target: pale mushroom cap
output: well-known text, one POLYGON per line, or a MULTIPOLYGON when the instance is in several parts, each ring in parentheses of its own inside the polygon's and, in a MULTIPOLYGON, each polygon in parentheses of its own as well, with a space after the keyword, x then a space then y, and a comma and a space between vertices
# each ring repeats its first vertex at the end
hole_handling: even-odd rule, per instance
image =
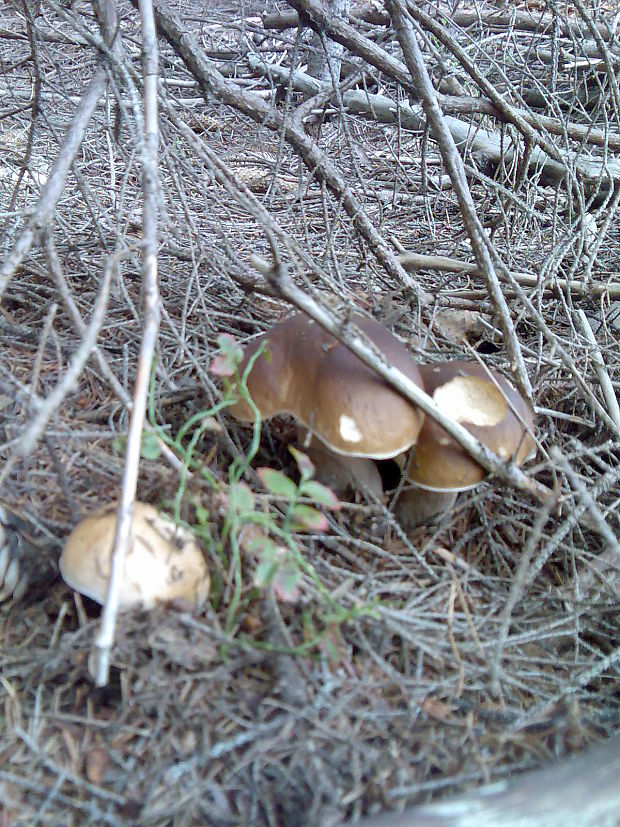
MULTIPOLYGON (((354 354, 316 323, 303 314, 298 314, 274 326, 271 331, 255 340, 248 349, 241 370, 263 341, 267 342, 269 355, 263 354, 259 356, 248 378, 248 389, 263 418, 268 418, 278 413, 291 413, 332 450, 344 455, 382 459, 393 457, 415 443, 424 418, 422 412, 402 397, 354 354)), ((422 381, 419 371, 406 347, 377 321, 354 315, 352 320, 386 356, 388 361, 421 387, 422 381)), ((245 421, 254 419, 249 406, 242 400, 230 409, 236 417, 245 421)))
MULTIPOLYGON (((458 360, 444 364, 420 366, 426 391, 443 411, 466 428, 475 437, 506 461, 512 459, 519 465, 535 454, 535 444, 529 432, 533 430, 533 412, 509 381, 495 371, 491 371, 497 385, 490 378, 486 368, 477 363, 458 360)), ((487 476, 486 471, 479 465, 430 417, 426 417, 409 466, 409 479, 418 486, 433 491, 462 491, 474 487, 487 476)))
MULTIPOLYGON (((191 532, 176 525, 150 505, 135 502, 130 540, 125 561, 124 576, 121 585, 119 607, 124 609, 134 606, 150 609, 161 603, 178 601, 198 610, 206 601, 209 590, 209 578, 205 560, 191 532)), ((117 519, 117 505, 110 505, 80 522, 67 538, 59 563, 61 574, 70 587, 101 603, 105 601, 110 573, 111 557, 117 519)))

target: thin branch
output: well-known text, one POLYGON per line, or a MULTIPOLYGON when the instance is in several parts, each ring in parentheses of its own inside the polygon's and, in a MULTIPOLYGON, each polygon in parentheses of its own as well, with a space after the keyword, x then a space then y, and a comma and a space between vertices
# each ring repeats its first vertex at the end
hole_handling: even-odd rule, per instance
POLYGON ((365 240, 390 277, 398 284, 403 284, 410 288, 419 296, 419 289, 416 283, 402 268, 392 250, 370 220, 362 202, 341 175, 337 168, 295 119, 284 120, 279 112, 254 94, 240 91, 237 86, 224 78, 217 70, 192 37, 186 34, 185 29, 177 18, 166 10, 164 2, 157 2, 156 13, 158 29, 183 60, 200 85, 202 93, 206 96, 213 94, 223 102, 249 117, 262 126, 276 132, 284 131, 285 138, 299 154, 307 167, 319 182, 324 182, 344 208, 354 227, 365 240))
POLYGON ((499 318, 510 363, 510 367, 520 391, 528 400, 532 401, 532 388, 506 300, 503 294, 485 239, 485 230, 477 216, 475 205, 468 186, 462 160, 437 101, 435 93, 410 21, 400 0, 391 0, 387 7, 391 9, 398 38, 402 48, 408 68, 415 82, 421 102, 437 142, 447 171, 452 181, 463 219, 479 267, 495 310, 499 318))
MULTIPOLYGON (((343 44, 352 52, 399 83, 404 89, 417 97, 418 91, 406 66, 383 49, 361 34, 350 24, 327 14, 319 0, 289 0, 289 4, 302 14, 304 23, 316 30, 322 30, 332 39, 343 44)), ((506 103, 491 86, 493 102, 507 120, 512 122, 540 148, 531 153, 530 162, 552 168, 554 164, 560 177, 566 177, 573 164, 577 173, 596 184, 620 180, 620 162, 615 159, 600 160, 583 158, 580 154, 568 151, 560 153, 557 148, 529 124, 518 110, 506 103)), ((467 129, 467 135, 471 131, 469 125, 454 119, 459 129, 467 129)), ((483 90, 487 93, 487 84, 479 73, 476 80, 482 84, 483 90)), ((418 3, 411 13, 417 15, 420 10, 418 3)), ((434 28, 439 26, 428 18, 434 28)))
POLYGON ((107 595, 101 618, 100 628, 95 643, 93 673, 98 687, 107 684, 109 673, 109 661, 113 641, 126 553, 129 542, 141 451, 141 441, 152 362, 158 333, 161 309, 158 285, 157 247, 158 197, 158 122, 157 99, 158 55, 153 7, 150 0, 139 0, 141 18, 144 82, 144 140, 142 148, 143 224, 144 251, 142 268, 144 313, 144 326, 134 389, 134 403, 131 415, 125 464, 107 595))
POLYGON ((31 218, 19 236, 12 251, 0 266, 0 300, 10 280, 29 252, 38 233, 51 222, 57 204, 63 192, 68 174, 80 148, 88 125, 107 86, 108 80, 107 71, 101 67, 95 74, 81 99, 76 112, 67 131, 65 138, 37 202, 33 209, 31 218))
POLYGON ((620 562, 620 542, 609 526, 594 498, 583 481, 571 466, 568 460, 557 446, 551 446, 550 454, 567 477, 571 485, 578 495, 582 502, 587 508, 596 524, 597 530, 601 537, 609 544, 609 548, 616 556, 618 562, 620 562))
POLYGON ((512 582, 510 592, 500 616, 500 624, 497 634, 497 643, 491 664, 489 677, 491 691, 498 696, 499 692, 499 676, 502 657, 510 626, 513 610, 521 596, 528 581, 528 572, 532 557, 552 510, 557 503, 557 491, 555 496, 542 506, 537 516, 522 554, 512 582))
MULTIPOLYGON (((575 35, 583 38, 583 28, 577 21, 563 20, 556 15, 543 13, 539 15, 529 10, 520 12, 512 7, 499 10, 480 8, 456 8, 437 5, 433 8, 437 15, 448 17, 452 24, 464 28, 475 25, 539 33, 552 32, 557 22, 559 33, 563 36, 575 35)), ((359 20, 380 26, 390 26, 390 14, 370 2, 352 10, 349 19, 353 23, 359 20)), ((262 19, 264 28, 281 31, 299 26, 299 13, 288 11, 283 12, 265 13, 262 19)), ((614 36, 614 28, 610 22, 593 23, 603 40, 612 41, 614 36)))
MULTIPOLYGON (((605 284, 586 283, 581 280, 569 280, 555 277, 551 283, 540 283, 540 278, 533 274, 510 271, 510 284, 513 280, 524 287, 542 288, 544 294, 560 289, 577 295, 594 296, 603 296, 612 299, 620 299, 620 283, 616 282, 605 284)), ((465 262, 451 257, 421 254, 407 252, 398 256, 401 265, 409 272, 416 272, 422 269, 434 270, 444 272, 463 273, 469 275, 480 275, 478 267, 475 263, 465 262)), ((501 280, 507 281, 501 270, 498 275, 501 280)))
MULTIPOLYGON (((62 269, 53 238, 52 232, 47 229, 42 233, 42 241, 47 260, 48 267, 66 310, 77 330, 82 337, 86 330, 86 325, 76 304, 62 269)), ((119 400, 123 403, 130 413, 133 408, 133 402, 130 396, 117 378, 107 361, 105 350, 96 344, 93 353, 102 374, 119 400)), ((183 467, 183 463, 164 441, 158 437, 158 444, 161 451, 172 468, 179 470, 183 467)), ((130 249, 123 251, 119 251, 117 261, 134 254, 130 249)), ((157 433, 152 425, 147 422, 144 427, 151 433, 157 433)), ((192 472, 186 471, 189 477, 192 472)))
MULTIPOLYGON (((551 134, 562 136, 566 135, 573 140, 586 144, 604 147, 616 151, 620 151, 620 134, 593 128, 591 125, 568 122, 513 107, 513 111, 533 127, 542 128, 551 134)), ((301 70, 292 70, 284 66, 266 61, 263 57, 249 53, 247 60, 251 70, 279 83, 290 83, 294 89, 308 95, 318 93, 321 89, 320 82, 301 70)), ((484 98, 465 95, 448 95, 437 92, 437 99, 443 111, 451 113, 456 112, 470 115, 474 113, 484 114, 511 123, 512 119, 490 101, 484 98)), ((367 94, 369 102, 384 96, 367 94)), ((392 107, 396 117, 396 103, 392 102, 392 107)))
POLYGON ((577 318, 583 334, 591 346, 591 356, 606 404, 609 415, 613 421, 620 435, 620 408, 613 384, 604 362, 602 354, 587 317, 585 313, 582 309, 577 309, 577 318))
POLYGON ((76 386, 77 380, 93 349, 100 329, 106 314, 112 276, 117 262, 114 255, 106 261, 101 288, 94 310, 80 346, 71 360, 66 373, 42 404, 33 420, 19 439, 15 453, 4 465, 0 477, 0 487, 18 460, 29 455, 44 432, 49 420, 65 398, 76 386))
MULTIPOLYGON (((344 105, 351 111, 390 124, 399 124, 410 130, 419 131, 425 129, 425 120, 420 106, 402 101, 396 102, 391 98, 383 94, 371 94, 364 90, 350 90, 343 95, 344 105)), ((465 120, 446 115, 446 123, 457 145, 463 151, 482 153, 494 164, 513 162, 519 155, 519 146, 514 144, 506 144, 502 134, 480 127, 473 131, 471 125, 465 120)), ((574 162, 574 158, 570 151, 566 151, 564 160, 557 160, 536 148, 530 153, 529 160, 530 167, 543 170, 546 181, 558 183, 564 181, 567 175, 567 161, 574 162)), ((620 181, 620 165, 614 162, 610 165, 602 160, 581 158, 582 165, 588 164, 592 177, 598 180, 605 174, 610 173, 615 181, 620 181)), ((443 107, 446 96, 437 95, 438 104, 443 107)))

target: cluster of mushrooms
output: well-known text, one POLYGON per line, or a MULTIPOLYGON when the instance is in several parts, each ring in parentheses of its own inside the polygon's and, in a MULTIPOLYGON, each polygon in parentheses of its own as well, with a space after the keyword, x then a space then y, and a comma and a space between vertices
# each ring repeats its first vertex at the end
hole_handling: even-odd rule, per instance
MULTIPOLYGON (((304 314, 297 314, 278 324, 247 347, 241 372, 263 344, 247 379, 247 389, 263 420, 282 413, 292 414, 300 424, 299 437, 317 468, 317 476, 342 496, 351 487, 382 497, 384 485, 375 461, 395 459, 407 478, 395 510, 405 527, 413 527, 451 508, 459 492, 472 488, 484 479, 486 472, 436 422, 410 403, 341 343, 304 314)), ((417 365, 404 345, 377 321, 356 315, 352 319, 391 363, 433 398, 437 406, 503 459, 522 463, 535 454, 532 409, 503 376, 475 362, 457 361, 433 365, 417 365)), ((120 609, 138 606, 149 610, 159 603, 175 602, 198 610, 208 599, 209 577, 205 560, 191 533, 175 524, 150 505, 136 502, 120 595, 120 609)), ((103 604, 107 592, 117 517, 114 504, 79 522, 67 540, 59 563, 64 580, 75 589, 103 604)), ((243 397, 230 408, 239 421, 253 421, 255 413, 243 397)))
MULTIPOLYGON (((396 506, 396 513, 404 526, 411 528, 451 508, 459 492, 473 488, 485 478, 486 472, 442 427, 399 394, 359 358, 305 314, 297 314, 276 325, 247 348, 240 371, 244 370, 250 358, 263 346, 249 374, 246 387, 263 420, 282 413, 292 414, 300 424, 300 437, 317 468, 317 475, 340 495, 351 486, 369 490, 375 497, 383 494, 383 487, 376 460, 395 460, 408 478, 396 506)), ((532 409, 504 376, 476 362, 458 360, 440 364, 418 365, 402 342, 378 322, 358 315, 351 318, 391 363, 433 398, 438 407, 500 457, 521 464, 535 455, 532 409)), ((240 398, 230 410, 241 421, 252 421, 255 415, 246 400, 240 398)))

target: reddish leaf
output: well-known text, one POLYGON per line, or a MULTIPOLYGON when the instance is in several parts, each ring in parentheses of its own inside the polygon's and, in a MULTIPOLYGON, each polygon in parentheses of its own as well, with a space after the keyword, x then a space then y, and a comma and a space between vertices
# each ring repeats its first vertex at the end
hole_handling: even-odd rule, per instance
POLYGON ((308 497, 318 504, 323 506, 331 510, 336 511, 340 510, 342 506, 338 498, 330 488, 320 483, 313 480, 309 480, 302 483, 300 487, 300 493, 304 496, 308 497))
POLYGON ((306 530, 324 532, 329 528, 329 523, 325 515, 310 506, 302 505, 297 505, 290 511, 291 521, 291 530, 296 531, 302 531, 306 530))
POLYGON ((218 338, 218 344, 221 351, 212 359, 210 369, 212 373, 218 376, 233 376, 243 357, 243 350, 233 335, 227 334, 221 334, 218 338))
POLYGON ((276 598, 283 602, 295 603, 299 598, 300 593, 299 584, 301 577, 301 573, 296 567, 284 565, 280 566, 272 582, 276 598))
POLYGON ((306 454, 291 445, 289 449, 295 460, 299 469, 303 481, 309 480, 315 473, 315 466, 306 454))

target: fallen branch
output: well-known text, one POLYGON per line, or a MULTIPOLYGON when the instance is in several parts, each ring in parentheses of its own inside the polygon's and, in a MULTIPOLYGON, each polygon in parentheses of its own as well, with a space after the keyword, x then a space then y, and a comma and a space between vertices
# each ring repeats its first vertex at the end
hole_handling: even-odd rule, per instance
POLYGON ((598 532, 608 545, 608 550, 615 554, 616 562, 620 562, 620 542, 607 523, 605 517, 595 499, 589 490, 586 484, 574 470, 568 460, 557 446, 552 446, 550 453, 557 465, 567 477, 571 486, 576 492, 579 498, 591 514, 592 520, 596 523, 598 532))
MULTIPOLYGON (((559 36, 584 38, 586 28, 577 21, 562 19, 559 15, 545 13, 537 15, 527 11, 516 10, 512 7, 500 10, 458 9, 453 12, 447 7, 440 7, 437 11, 438 15, 446 14, 455 25, 465 28, 474 25, 479 25, 531 32, 541 35, 547 33, 551 37, 555 36, 556 30, 559 36)), ((611 23, 601 22, 592 24, 596 30, 605 41, 612 42, 614 35, 614 27, 611 23)))
MULTIPOLYGON (((384 95, 372 94, 359 90, 350 90, 343 93, 343 104, 352 112, 414 131, 423 132, 426 127, 426 120, 420 107, 412 106, 403 100, 398 103, 384 95)), ((491 130, 479 129, 472 133, 471 125, 451 116, 446 116, 446 122, 455 141, 460 149, 482 153, 494 164, 514 162, 516 151, 514 147, 507 146, 499 135, 491 130)), ((517 110, 526 123, 543 128, 553 134, 561 135, 565 132, 569 137, 582 142, 620 150, 620 135, 601 131, 577 124, 562 124, 559 120, 517 110)), ((291 83, 292 88, 307 95, 316 94, 322 89, 320 82, 301 71, 294 71, 282 66, 267 63, 258 56, 250 54, 247 60, 253 72, 262 74, 281 83, 291 83)), ((481 98, 457 98, 438 94, 436 98, 444 111, 477 112, 504 120, 508 120, 493 104, 481 98)), ((566 175, 566 165, 554 160, 539 150, 534 150, 529 163, 541 168, 548 180, 554 182, 562 181, 566 175)), ((581 160, 589 165, 592 173, 603 170, 602 162, 581 160)), ((620 176, 620 167, 616 174, 620 176)))
POLYGON ((39 232, 50 224, 57 204, 63 192, 68 174, 80 148, 88 125, 109 82, 105 68, 99 68, 95 74, 83 95, 69 127, 48 178, 43 187, 39 198, 32 211, 32 217, 20 234, 12 250, 0 266, 0 301, 10 280, 29 252, 39 232))
MULTIPOLYGON (((368 116, 386 124, 397 124, 401 127, 422 133, 426 127, 426 119, 421 106, 413 106, 401 100, 397 105, 390 97, 382 95, 372 95, 360 90, 352 90, 343 94, 343 103, 351 112, 368 116)), ((497 165, 501 162, 512 163, 516 160, 516 148, 505 144, 495 132, 480 128, 473 131, 471 125, 455 117, 446 115, 444 119, 452 137, 460 152, 480 153, 488 157, 489 161, 497 165)), ((560 181, 566 177, 566 169, 564 165, 548 157, 541 150, 534 148, 530 156, 530 163, 544 170, 549 180, 560 181)))
POLYGON ((65 373, 54 389, 41 404, 31 422, 19 439, 16 450, 4 464, 0 473, 0 488, 18 460, 29 455, 38 441, 42 436, 50 419, 57 410, 67 395, 73 390, 82 371, 94 347, 107 310, 111 281, 117 260, 117 256, 111 256, 106 263, 99 295, 89 323, 84 332, 83 339, 78 349, 72 358, 65 373))
POLYGON ((604 362, 602 354, 595 337, 586 315, 582 309, 577 309, 577 317, 583 334, 592 348, 591 356, 599 381, 607 407, 608 414, 615 424, 620 435, 620 408, 616 394, 610 377, 604 362))
MULTIPOLYGON (((477 265, 473 263, 465 262, 445 256, 437 256, 414 253, 402 253, 398 257, 403 268, 409 272, 416 272, 423 269, 445 272, 462 273, 473 276, 480 275, 477 265)), ((559 289, 579 295, 603 297, 613 299, 620 299, 620 283, 614 282, 603 284, 586 283, 579 280, 569 280, 555 277, 553 281, 542 284, 543 293, 550 293, 559 289)), ((541 287, 540 278, 534 274, 511 272, 510 279, 525 287, 541 287)), ((501 271, 497 274, 501 280, 507 283, 511 283, 501 271)))
MULTIPOLYGON (((566 136, 585 145, 601 146, 613 151, 620 151, 620 134, 593 128, 591 125, 564 121, 537 113, 533 113, 519 108, 514 108, 515 112, 531 126, 559 136, 566 136)), ((320 82, 301 70, 292 71, 287 67, 267 62, 262 58, 254 54, 249 54, 247 60, 252 71, 264 75, 281 83, 291 83, 292 88, 305 94, 316 94, 322 89, 320 82)), ((488 99, 481 97, 448 95, 437 93, 438 102, 445 113, 458 112, 468 114, 479 113, 507 122, 511 122, 509 118, 488 99)), ((393 101, 390 108, 395 114, 397 106, 393 101)), ((376 96, 369 94, 367 98, 372 101, 376 96)))
MULTIPOLYGON (((560 151, 522 117, 519 110, 506 102, 471 63, 463 51, 431 17, 422 13, 418 4, 412 4, 408 11, 435 35, 438 31, 458 58, 460 54, 467 72, 475 74, 473 79, 509 122, 513 123, 534 145, 528 158, 529 164, 538 168, 542 166, 551 174, 555 171, 553 180, 563 180, 574 166, 575 173, 598 185, 620 180, 620 161, 607 159, 601 161, 582 158, 580 154, 564 150, 560 151)), ((397 82, 409 93, 418 96, 418 91, 411 77, 403 63, 378 46, 346 22, 329 16, 318 0, 288 0, 303 15, 304 21, 315 30, 322 30, 332 39, 343 44, 352 52, 397 82)), ((471 126, 455 119, 446 119, 457 143, 462 143, 466 146, 472 132, 471 126)), ((497 152, 494 133, 486 132, 485 136, 489 150, 497 152)))
POLYGON ((368 217, 362 202, 318 145, 304 130, 298 119, 284 119, 280 113, 255 94, 243 91, 222 76, 192 37, 188 35, 179 20, 167 11, 164 1, 158 0, 154 7, 158 29, 181 58, 198 83, 203 94, 209 98, 213 94, 220 100, 268 129, 283 134, 291 146, 297 151, 307 167, 319 182, 324 182, 344 209, 356 229, 389 275, 396 283, 408 286, 421 299, 418 285, 402 268, 391 248, 368 217))
POLYGON ((548 501, 539 511, 513 577, 509 594, 499 619, 499 628, 497 632, 497 641, 490 665, 489 672, 489 681, 491 690, 496 696, 500 696, 500 685, 501 665, 505 646, 509 632, 513 610, 523 593, 528 580, 528 572, 534 552, 553 508, 557 501, 557 496, 548 501))
MULTIPOLYGON (((352 7, 348 17, 349 21, 354 24, 360 21, 368 24, 380 26, 390 26, 390 17, 388 12, 383 9, 372 4, 364 4, 366 5, 352 7)), ((262 23, 265 29, 280 31, 299 26, 299 15, 294 11, 287 10, 283 12, 271 12, 263 14, 262 23)))
POLYGON ((529 162, 537 165, 538 160, 537 155, 546 156, 565 167, 565 174, 571 176, 576 173, 598 185, 602 183, 607 184, 620 179, 620 163, 603 159, 596 161, 582 158, 580 153, 565 149, 560 150, 540 131, 534 128, 537 122, 524 118, 520 110, 512 105, 504 95, 500 94, 477 65, 444 27, 427 14, 416 4, 408 2, 407 11, 418 24, 437 38, 456 59, 481 91, 494 105, 504 120, 514 125, 533 148, 529 162))
MULTIPOLYGON (((548 33, 550 37, 555 35, 556 27, 561 36, 574 36, 583 37, 585 28, 577 22, 563 20, 556 15, 546 14, 536 15, 528 11, 519 11, 512 8, 500 11, 480 9, 454 9, 450 7, 435 7, 435 13, 440 16, 448 17, 453 24, 465 28, 476 25, 542 34, 548 33)), ((389 13, 370 4, 352 9, 349 18, 352 23, 358 20, 377 25, 389 26, 391 19, 389 13)), ((286 11, 278 13, 265 13, 262 20, 264 28, 280 31, 299 26, 299 16, 297 12, 286 11)), ((611 23, 602 22, 593 24, 603 39, 609 42, 613 40, 615 27, 611 23)))

